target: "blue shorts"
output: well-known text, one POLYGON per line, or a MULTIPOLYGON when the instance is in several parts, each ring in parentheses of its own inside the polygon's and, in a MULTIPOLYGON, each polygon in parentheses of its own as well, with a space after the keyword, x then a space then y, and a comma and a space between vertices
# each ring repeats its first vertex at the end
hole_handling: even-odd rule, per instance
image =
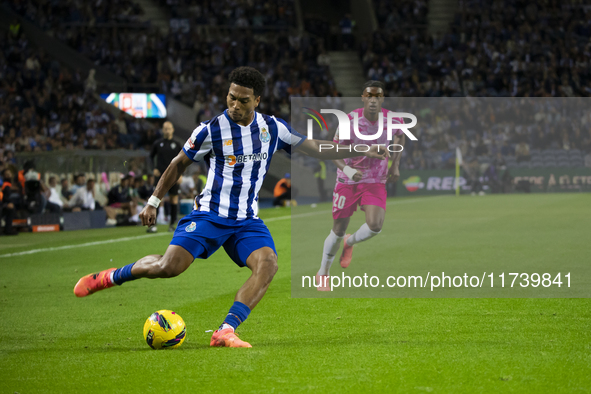
POLYGON ((216 214, 211 212, 202 212, 193 210, 190 214, 181 219, 178 224, 170 244, 180 246, 187 250, 195 258, 206 259, 223 246, 229 257, 240 267, 246 266, 246 261, 252 252, 263 247, 269 247, 276 253, 274 242, 268 229, 261 219, 247 219, 239 221, 220 217, 216 214))

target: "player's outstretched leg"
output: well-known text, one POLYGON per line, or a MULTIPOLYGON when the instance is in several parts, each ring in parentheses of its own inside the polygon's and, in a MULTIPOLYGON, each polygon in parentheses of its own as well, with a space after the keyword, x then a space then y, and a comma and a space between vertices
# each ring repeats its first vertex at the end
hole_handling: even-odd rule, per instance
POLYGON ((235 301, 221 326, 213 334, 211 339, 210 346, 223 347, 253 347, 248 343, 241 340, 236 336, 235 329, 246 320, 251 311, 263 297, 267 290, 277 270, 277 257, 274 251, 269 247, 263 247, 251 253, 245 264, 251 269, 252 274, 249 278, 236 294, 235 301))
POLYGON ((339 218, 334 220, 333 227, 330 233, 325 240, 323 249, 323 253, 321 262, 321 266, 316 275, 317 291, 332 291, 330 284, 330 269, 344 236, 350 220, 350 216, 345 218, 339 218))
POLYGON ((332 291, 329 282, 329 274, 330 268, 334 260, 336 254, 344 237, 335 234, 334 228, 327 237, 324 243, 323 252, 320 269, 317 273, 317 291, 332 291))
POLYGON ((352 258, 353 246, 357 243, 365 241, 374 237, 380 233, 385 215, 385 210, 381 207, 369 205, 362 206, 366 214, 366 222, 352 235, 347 234, 344 239, 343 246, 343 251, 340 260, 340 264, 342 268, 347 268, 350 264, 352 258))
POLYGON ((74 289, 74 294, 78 297, 84 297, 101 290, 125 283, 125 282, 141 278, 167 278, 176 276, 185 271, 194 259, 192 255, 182 247, 175 245, 170 245, 167 250, 164 256, 160 255, 152 255, 146 256, 134 263, 130 264, 118 269, 113 268, 96 273, 84 276, 79 280, 74 289))

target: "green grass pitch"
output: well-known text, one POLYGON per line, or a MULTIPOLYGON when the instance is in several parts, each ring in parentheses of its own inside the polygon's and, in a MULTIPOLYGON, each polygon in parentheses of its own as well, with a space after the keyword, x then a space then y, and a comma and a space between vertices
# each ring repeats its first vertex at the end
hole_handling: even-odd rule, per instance
MULTIPOLYGON (((420 392, 591 392, 591 302, 587 299, 405 299, 291 299, 291 247, 289 210, 281 209, 260 212, 276 241, 280 269, 263 300, 237 332, 254 347, 250 349, 209 348, 210 330, 217 328, 232 302, 236 291, 249 275, 248 269, 238 269, 221 250, 207 261, 197 260, 182 276, 166 280, 140 280, 78 300, 71 291, 80 276, 101 269, 123 266, 147 254, 163 253, 172 235, 167 233, 145 238, 143 228, 123 228, 47 234, 25 234, 0 240, 0 393, 39 393, 264 392, 420 392), (141 335, 145 319, 157 309, 171 309, 182 315, 187 325, 187 339, 179 349, 156 351, 149 348, 141 335), (139 237, 130 240, 78 247, 71 246, 126 237, 139 237), (47 248, 55 249, 21 256, 18 252, 47 248)), ((412 232, 435 236, 433 209, 457 213, 458 221, 447 220, 444 235, 463 231, 462 212, 468 208, 493 216, 505 214, 504 226, 523 232, 529 238, 548 239, 548 230, 557 233, 545 250, 557 258, 579 259, 582 264, 589 264, 588 240, 591 216, 588 194, 540 194, 433 199, 428 210, 423 203, 402 205, 399 221, 412 216, 412 232), (554 212, 560 217, 553 230, 540 224, 542 212, 554 212), (520 215, 506 215, 506 208, 520 206, 520 215)), ((424 259, 441 254, 441 242, 407 252, 402 241, 400 253, 424 259)), ((510 253, 539 254, 540 244, 524 242, 510 253)), ((388 210, 392 220, 397 220, 396 209, 388 210)), ((498 232, 499 248, 507 240, 498 232)), ((320 205, 317 210, 328 210, 330 205, 320 205)), ((465 231, 463 242, 473 236, 465 231)), ((483 247, 482 260, 489 251, 483 247)))

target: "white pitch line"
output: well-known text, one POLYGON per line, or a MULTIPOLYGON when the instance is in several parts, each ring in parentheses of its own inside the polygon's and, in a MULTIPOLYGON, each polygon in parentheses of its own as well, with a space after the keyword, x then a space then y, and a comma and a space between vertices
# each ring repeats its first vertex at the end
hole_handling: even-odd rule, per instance
POLYGON ((54 247, 35 249, 30 250, 21 252, 12 253, 0 255, 0 258, 19 256, 39 253, 43 252, 65 250, 83 247, 99 245, 121 242, 140 239, 159 236, 168 235, 172 235, 168 233, 158 233, 156 234, 152 234, 137 236, 129 237, 125 237, 100 241, 97 241, 79 244, 71 245, 66 245, 58 247, 54 247))
MULTIPOLYGON (((0 255, 1 258, 13 257, 53 251, 68 250, 70 249, 114 243, 128 241, 166 235, 172 235, 169 233, 158 233, 156 234, 152 234, 112 239, 107 240, 90 242, 72 245, 66 245, 58 247, 53 247, 36 249, 20 252, 11 253, 0 255)), ((271 218, 263 220, 266 223, 276 221, 317 215, 322 214, 330 213, 332 210, 324 210, 320 211, 317 211, 294 215, 290 215, 271 218)), ((429 199, 425 198, 420 198, 398 201, 391 201, 386 204, 388 205, 396 205, 421 201, 430 200, 439 197, 433 197, 429 199)), ((447 196, 439 196, 443 198, 447 196)))

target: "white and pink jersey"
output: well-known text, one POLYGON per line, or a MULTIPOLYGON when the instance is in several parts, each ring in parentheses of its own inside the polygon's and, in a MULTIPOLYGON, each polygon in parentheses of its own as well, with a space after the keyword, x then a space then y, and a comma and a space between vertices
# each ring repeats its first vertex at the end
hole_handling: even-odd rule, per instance
MULTIPOLYGON (((340 169, 337 169, 337 182, 350 185, 362 183, 386 183, 387 179, 388 165, 388 161, 379 159, 370 158, 363 156, 344 159, 346 165, 361 172, 363 177, 359 182, 355 182, 347 177, 340 169)), ((366 145, 381 144, 385 146, 390 144, 387 138, 387 125, 388 109, 382 109, 383 117, 383 130, 381 136, 375 140, 363 140, 357 137, 353 129, 354 125, 354 113, 358 114, 358 130, 360 134, 367 135, 375 135, 379 128, 379 120, 372 122, 366 119, 363 115, 363 107, 349 112, 348 116, 351 121, 350 140, 345 140, 339 139, 339 130, 335 133, 334 142, 344 145, 353 145, 362 144, 366 145)), ((393 131, 393 135, 401 135, 403 132, 399 128, 393 131)), ((402 119, 397 117, 392 120, 395 123, 404 123, 402 119)))

